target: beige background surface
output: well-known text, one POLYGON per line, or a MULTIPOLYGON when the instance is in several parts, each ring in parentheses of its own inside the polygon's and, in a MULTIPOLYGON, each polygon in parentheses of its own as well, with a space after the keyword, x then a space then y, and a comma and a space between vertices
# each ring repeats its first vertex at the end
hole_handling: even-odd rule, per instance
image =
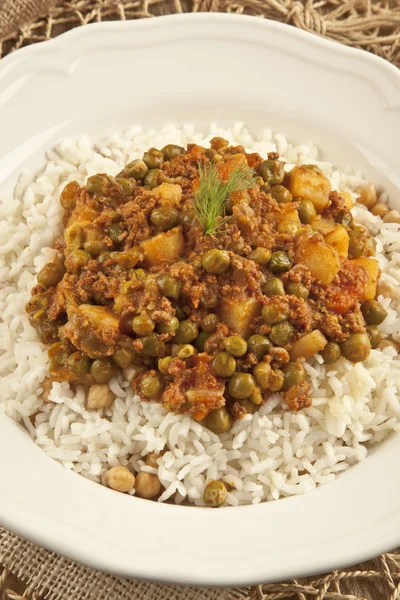
MULTIPOLYGON (((163 14, 198 11, 215 11, 251 14, 285 22, 347 44, 369 50, 400 66, 400 0, 212 0, 137 0, 133 1, 91 0, 0 0, 0 57, 25 45, 52 38, 68 29, 94 21, 152 17, 163 14)), ((23 600, 189 600, 368 600, 400 600, 400 550, 345 570, 303 580, 237 589, 216 589, 210 590, 126 580, 95 571, 58 556, 21 539, 0 528, 0 599, 23 600)))

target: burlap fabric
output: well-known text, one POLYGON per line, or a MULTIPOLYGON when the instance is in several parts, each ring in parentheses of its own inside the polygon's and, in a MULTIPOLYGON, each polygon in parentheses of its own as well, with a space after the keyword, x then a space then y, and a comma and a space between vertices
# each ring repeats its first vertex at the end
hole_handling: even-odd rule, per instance
MULTIPOLYGON (((400 66, 400 0, 302 0, 119 0, 72 0, 68 2, 52 0, 0 0, 0 56, 28 44, 48 39, 74 27, 93 21, 141 18, 180 12, 213 11, 243 13, 283 21, 344 43, 369 50, 400 66)), ((51 600, 289 600, 400 600, 400 550, 345 570, 303 580, 238 589, 210 590, 164 585, 113 577, 82 566, 22 540, 0 528, 0 600, 40 600, 45 598, 51 600)))

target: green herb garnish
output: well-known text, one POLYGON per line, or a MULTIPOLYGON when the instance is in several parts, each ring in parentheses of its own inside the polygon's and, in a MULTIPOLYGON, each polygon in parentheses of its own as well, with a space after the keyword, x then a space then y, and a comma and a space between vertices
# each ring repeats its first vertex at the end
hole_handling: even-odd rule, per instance
POLYGON ((226 202, 231 193, 245 190, 255 186, 256 182, 254 172, 248 165, 238 165, 234 167, 226 182, 222 181, 219 176, 218 170, 215 164, 213 163, 206 167, 199 166, 199 189, 195 192, 193 203, 195 214, 202 227, 203 231, 205 235, 213 235, 228 221, 230 217, 226 215, 226 202))

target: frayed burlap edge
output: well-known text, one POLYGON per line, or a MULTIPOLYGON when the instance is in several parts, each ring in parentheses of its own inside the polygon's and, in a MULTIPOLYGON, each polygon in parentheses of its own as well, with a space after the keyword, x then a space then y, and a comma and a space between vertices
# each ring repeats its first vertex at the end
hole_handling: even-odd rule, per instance
MULTIPOLYGON (((16 26, 24 23, 19 29, 7 34, 4 38, 0 52, 4 55, 22 46, 35 42, 49 39, 69 29, 91 22, 105 20, 120 20, 142 18, 174 13, 207 11, 249 14, 285 22, 345 44, 365 49, 375 53, 400 66, 400 0, 228 0, 83 0, 60 1, 52 8, 53 0, 2 0, 3 12, 11 5, 30 4, 40 5, 40 18, 21 21, 20 10, 16 26)), ((10 31, 13 23, 7 22, 7 27, 2 31, 10 31)))
POLYGON ((173 586, 141 581, 133 581, 99 572, 49 552, 0 529, 0 565, 0 600, 23 600, 105 600, 329 600, 400 600, 400 551, 384 555, 376 559, 342 571, 334 571, 326 575, 283 583, 259 585, 252 588, 222 589, 198 589, 193 587, 173 586))
MULTIPOLYGON (((339 0, 301 1, 283 0, 144 0, 115 2, 108 0, 78 0, 54 4, 54 0, 2 0, 0 19, 0 29, 3 33, 3 39, 0 43, 0 56, 26 45, 52 38, 74 27, 94 21, 145 18, 166 14, 188 12, 213 11, 249 14, 286 22, 346 44, 366 49, 400 66, 400 1, 339 0)), ((49 552, 0 529, 0 600, 37 600, 41 597, 52 600, 271 600, 400 600, 400 550, 347 570, 335 571, 324 576, 275 584, 268 584, 245 589, 199 590, 191 587, 169 586, 139 581, 132 581, 101 573, 49 552)))

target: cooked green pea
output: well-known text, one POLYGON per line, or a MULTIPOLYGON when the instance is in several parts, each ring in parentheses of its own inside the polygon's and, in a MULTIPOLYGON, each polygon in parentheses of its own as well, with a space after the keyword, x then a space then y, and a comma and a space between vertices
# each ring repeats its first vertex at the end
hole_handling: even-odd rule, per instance
POLYGON ((175 314, 179 321, 185 320, 187 316, 185 312, 181 306, 175 303, 173 305, 175 309, 175 314))
POLYGON ((244 414, 252 414, 256 413, 257 407, 255 403, 253 403, 252 399, 254 395, 258 391, 257 388, 256 388, 251 397, 247 399, 240 400, 236 400, 236 404, 239 405, 244 412, 244 414))
POLYGON ((278 160, 274 160, 268 159, 261 163, 259 169, 259 173, 265 182, 272 186, 277 184, 281 184, 284 178, 285 173, 284 168, 284 163, 278 160))
POLYGON ((150 220, 153 225, 162 231, 167 231, 174 227, 178 224, 179 220, 179 216, 175 208, 168 206, 160 206, 153 209, 150 216, 150 220))
POLYGON ((226 377, 226 378, 231 376, 235 373, 236 369, 236 363, 235 359, 231 355, 226 352, 220 352, 213 361, 212 366, 216 374, 221 377, 226 377))
POLYGON ((153 333, 152 333, 142 338, 143 347, 142 354, 153 357, 162 355, 165 350, 164 345, 158 337, 153 333))
POLYGON ((227 251, 215 249, 211 249, 204 254, 202 261, 203 266, 205 270, 209 273, 216 274, 220 274, 225 273, 228 269, 230 265, 230 259, 229 255, 227 251))
POLYGON ((289 271, 292 265, 292 262, 286 252, 280 251, 276 252, 272 253, 271 258, 269 263, 269 267, 273 274, 277 274, 289 271))
POLYGON ((179 322, 178 318, 174 317, 171 317, 168 323, 161 323, 157 324, 157 332, 160 334, 170 334, 175 333, 179 326, 179 322))
POLYGON ((222 481, 210 481, 206 486, 204 490, 203 499, 205 503, 209 506, 214 507, 218 507, 224 504, 226 500, 227 494, 227 489, 222 481))
POLYGON ((137 354, 133 348, 129 347, 122 347, 116 349, 114 353, 113 358, 114 362, 121 368, 126 368, 132 364, 136 358, 137 354))
POLYGON ((371 346, 372 349, 376 349, 378 347, 382 340, 382 335, 378 328, 375 326, 367 326, 366 331, 367 329, 367 334, 370 340, 371 346))
POLYGON ((254 354, 259 361, 268 353, 272 346, 270 340, 265 336, 259 334, 255 334, 250 336, 247 342, 248 346, 248 351, 254 354))
POLYGON ((183 360, 188 358, 194 355, 195 351, 193 345, 189 344, 184 344, 180 345, 177 351, 177 357, 183 360))
POLYGON ((214 433, 218 434, 226 432, 230 430, 233 424, 233 420, 231 415, 225 406, 213 410, 207 415, 203 421, 203 424, 214 433))
POLYGON ((108 249, 106 244, 102 241, 99 239, 95 240, 89 240, 84 243, 84 250, 88 253, 93 257, 97 257, 108 249))
POLYGON ((298 384, 305 379, 305 371, 303 365, 299 363, 292 362, 287 364, 283 369, 284 375, 283 389, 286 390, 291 387, 298 384))
POLYGON ((111 239, 113 243, 117 245, 121 243, 120 237, 122 233, 122 230, 119 224, 113 224, 109 227, 108 232, 108 234, 111 239))
POLYGON ((309 291, 305 286, 300 283, 291 282, 286 285, 286 290, 289 295, 293 295, 301 299, 307 299, 309 295, 309 291))
POLYGON ((363 361, 369 356, 371 348, 371 344, 367 334, 360 333, 356 333, 349 336, 347 340, 341 344, 341 350, 344 357, 348 360, 354 363, 363 361))
POLYGON ((63 278, 66 271, 64 263, 61 258, 57 258, 51 262, 46 264, 41 270, 38 275, 37 278, 38 283, 48 288, 51 287, 55 287, 63 278))
POLYGON ((70 252, 68 256, 68 267, 70 270, 77 271, 82 268, 86 266, 88 262, 92 260, 92 256, 87 252, 83 250, 78 249, 70 252))
POLYGON ((280 346, 284 346, 291 342, 294 332, 293 326, 287 321, 283 321, 285 322, 275 324, 271 327, 270 338, 273 343, 280 346))
POLYGON ((143 179, 148 171, 148 167, 143 160, 139 159, 135 159, 126 165, 124 170, 127 176, 139 180, 143 179))
POLYGON ((216 314, 212 313, 208 313, 208 314, 204 316, 201 322, 201 326, 204 331, 208 333, 213 333, 216 331, 218 323, 219 323, 219 318, 216 314))
POLYGON ((103 358, 94 360, 90 367, 90 371, 93 378, 96 382, 100 384, 107 383, 114 376, 116 372, 116 368, 112 361, 106 358, 103 358))
POLYGON ((350 212, 346 212, 342 217, 340 221, 341 224, 346 227, 351 228, 354 222, 354 219, 351 213, 350 212))
POLYGON ((161 373, 165 375, 167 375, 170 364, 173 358, 172 356, 167 356, 158 360, 158 368, 161 373))
POLYGON ((250 374, 241 372, 233 374, 229 380, 228 387, 229 392, 232 397, 239 400, 249 398, 253 393, 256 387, 256 383, 254 377, 250 374))
POLYGON ((349 254, 354 258, 371 256, 375 254, 376 242, 364 228, 359 226, 355 226, 349 233, 349 254))
POLYGON ((269 390, 273 392, 277 392, 277 391, 281 390, 284 382, 284 374, 282 370, 276 369, 271 371, 269 385, 269 390))
POLYGON ((267 249, 262 247, 258 247, 249 254, 248 254, 247 258, 254 261, 257 265, 263 266, 267 265, 271 257, 271 251, 267 249))
POLYGON ((81 193, 81 187, 76 180, 67 183, 60 195, 60 203, 63 208, 68 212, 72 212, 76 205, 77 200, 81 193))
POLYGON ((68 360, 68 354, 65 348, 61 342, 56 342, 49 347, 48 354, 50 361, 50 374, 54 369, 56 372, 58 367, 66 367, 68 360))
POLYGON ((287 203, 292 202, 293 197, 289 190, 285 187, 281 185, 274 185, 269 191, 270 195, 279 203, 287 203))
POLYGON ((339 344, 331 341, 326 344, 326 345, 320 353, 326 364, 332 364, 338 360, 341 356, 341 350, 339 344))
POLYGON ((204 352, 204 346, 206 341, 211 334, 204 331, 201 331, 198 336, 195 342, 195 345, 199 352, 204 352))
POLYGON ((78 378, 82 377, 89 372, 90 368, 90 359, 85 355, 79 352, 75 352, 69 356, 67 362, 67 366, 74 374, 78 378))
POLYGON ((124 196, 128 197, 132 196, 133 192, 135 186, 134 185, 129 179, 121 177, 120 177, 116 179, 116 181, 121 187, 124 196))
POLYGON ((162 148, 162 152, 164 160, 168 161, 179 155, 184 153, 185 149, 184 148, 174 144, 168 144, 162 148))
POLYGON ((311 201, 302 199, 298 208, 298 212, 301 223, 306 224, 310 224, 317 215, 317 212, 314 205, 311 201))
POLYGON ((163 153, 159 150, 155 148, 151 148, 146 152, 144 153, 143 157, 143 161, 149 169, 157 169, 162 165, 163 161, 163 153))
POLYGON ((180 295, 182 287, 182 283, 180 280, 176 279, 171 276, 167 274, 161 274, 157 279, 158 287, 159 285, 160 290, 164 296, 175 299, 178 299, 180 295))
POLYGON ((154 371, 149 371, 148 373, 144 374, 141 380, 140 385, 142 394, 148 398, 153 398, 157 396, 162 392, 164 385, 164 381, 161 374, 157 373, 154 371))
POLYGON ((285 291, 283 282, 278 278, 270 278, 263 284, 262 290, 265 295, 269 297, 277 296, 281 296, 285 295, 285 291))
POLYGON ((108 179, 107 176, 98 175, 94 175, 89 177, 87 181, 86 186, 87 191, 90 195, 94 195, 98 196, 101 195, 105 195, 107 186, 108 179))
POLYGON ((192 342, 198 337, 199 333, 197 326, 194 322, 188 319, 184 319, 186 320, 180 321, 179 326, 175 334, 173 341, 178 344, 184 344, 192 342))
POLYGON ((380 325, 386 318, 388 314, 387 310, 376 300, 368 300, 361 306, 361 310, 365 320, 368 325, 380 325))
POLYGON ((246 340, 242 337, 238 335, 234 335, 226 338, 223 343, 226 351, 233 356, 238 357, 242 357, 247 351, 247 344, 246 340))
POLYGON ((143 314, 134 317, 132 321, 132 328, 135 333, 142 336, 150 334, 154 330, 155 326, 154 322, 149 315, 143 314))
POLYGON ((213 288, 208 288, 205 292, 201 297, 201 302, 203 306, 207 309, 212 309, 218 306, 219 302, 219 294, 217 289, 213 288))
POLYGON ((285 305, 280 308, 277 305, 270 304, 263 307, 262 312, 262 317, 265 324, 269 325, 273 325, 279 323, 288 319, 289 315, 289 309, 288 305, 285 305))
POLYGON ((147 277, 147 273, 145 269, 141 268, 137 269, 135 269, 134 274, 135 272, 135 276, 138 281, 146 281, 147 277))
POLYGON ((253 374, 258 385, 263 391, 269 389, 270 379, 272 370, 269 364, 265 362, 258 362, 253 369, 253 374))
POLYGON ((165 176, 162 170, 160 169, 150 169, 146 174, 144 178, 143 179, 143 185, 148 188, 153 189, 157 187, 162 183, 165 178, 165 176))

